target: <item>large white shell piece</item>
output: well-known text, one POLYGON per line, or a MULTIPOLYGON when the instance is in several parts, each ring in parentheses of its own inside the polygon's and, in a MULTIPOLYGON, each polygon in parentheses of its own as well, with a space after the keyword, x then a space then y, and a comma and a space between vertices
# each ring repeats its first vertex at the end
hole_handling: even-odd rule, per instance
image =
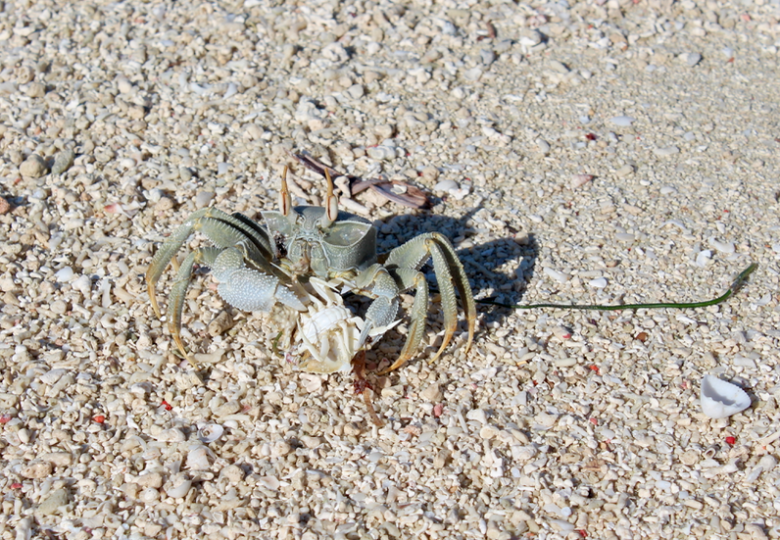
POLYGON ((751 400, 747 393, 739 387, 733 384, 711 375, 705 375, 702 381, 701 388, 701 404, 702 410, 706 416, 715 419, 725 418, 738 413, 748 408, 751 404, 751 400))
MULTIPOLYGON (((309 282, 312 291, 308 311, 300 314, 294 349, 303 359, 298 365, 299 370, 312 373, 331 373, 339 371, 349 371, 351 367, 351 360, 365 344, 360 338, 365 324, 363 319, 355 316, 344 306, 343 297, 334 290, 337 283, 324 281, 312 276, 309 282)), ((386 326, 371 329, 369 337, 380 336, 399 321, 386 326)))
POLYGON ((213 442, 219 439, 222 435, 224 431, 223 427, 217 424, 207 424, 200 427, 198 431, 198 439, 202 442, 208 444, 213 442))

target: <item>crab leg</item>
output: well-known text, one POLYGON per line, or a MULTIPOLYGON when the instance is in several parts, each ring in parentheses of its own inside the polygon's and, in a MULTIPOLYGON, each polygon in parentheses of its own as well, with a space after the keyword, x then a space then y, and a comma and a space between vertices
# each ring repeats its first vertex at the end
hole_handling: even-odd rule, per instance
POLYGON ((221 297, 231 305, 239 309, 249 311, 270 311, 277 300, 296 310, 304 310, 305 306, 292 291, 281 285, 277 276, 266 274, 245 266, 242 252, 237 248, 220 249, 214 246, 195 250, 186 256, 175 278, 171 290, 169 304, 170 321, 169 328, 177 345, 184 356, 193 363, 186 351, 180 334, 183 308, 186 292, 191 281, 193 267, 196 263, 209 267, 218 283, 217 289, 221 297))
POLYGON ((286 286, 296 287, 289 276, 271 263, 273 254, 266 232, 241 214, 229 215, 217 209, 207 208, 194 213, 162 246, 155 256, 146 274, 147 287, 153 308, 158 317, 162 315, 155 295, 155 287, 163 272, 190 235, 198 229, 217 246, 198 249, 187 255, 176 275, 171 291, 169 303, 170 318, 169 328, 179 349, 194 367, 194 363, 187 353, 181 338, 181 320, 186 291, 190 283, 194 265, 199 264, 209 267, 219 283, 218 290, 223 299, 235 307, 249 311, 269 311, 277 300, 297 310, 306 309, 298 295, 286 286))
MULTIPOLYGON (((189 253, 179 268, 172 286, 168 304, 169 319, 168 323, 169 329, 178 348, 191 365, 197 370, 197 366, 186 350, 181 337, 181 328, 183 308, 186 293, 191 280, 194 264, 205 264, 209 260, 213 260, 219 253, 220 249, 212 247, 198 249, 189 253)), ((157 307, 156 302, 152 305, 157 307)))
POLYGON ((373 329, 390 325, 397 314, 399 303, 398 296, 400 292, 397 282, 381 264, 374 264, 358 274, 355 279, 355 292, 374 298, 366 313, 365 319, 366 323, 357 342, 362 346, 373 329))
POLYGON ((472 343, 476 324, 476 310, 470 285, 464 269, 449 241, 442 234, 434 232, 421 235, 390 252, 385 265, 397 280, 402 292, 415 287, 417 296, 413 305, 411 317, 412 321, 407 341, 399 357, 385 372, 395 370, 406 362, 418 348, 422 339, 427 310, 427 284, 424 277, 419 271, 428 259, 432 259, 435 273, 440 291, 443 311, 445 331, 441 346, 431 362, 439 358, 450 341, 457 327, 457 306, 455 294, 455 288, 460 295, 468 325, 468 338, 465 351, 468 351, 472 343))
POLYGON ((200 230, 218 247, 225 248, 240 245, 245 246, 247 257, 267 272, 279 275, 280 271, 273 268, 269 261, 273 258, 273 251, 266 233, 258 226, 241 214, 230 215, 215 208, 206 208, 193 213, 190 217, 160 248, 153 259, 146 273, 147 288, 152 306, 157 316, 162 317, 155 293, 155 287, 161 276, 177 252, 193 232, 200 230))

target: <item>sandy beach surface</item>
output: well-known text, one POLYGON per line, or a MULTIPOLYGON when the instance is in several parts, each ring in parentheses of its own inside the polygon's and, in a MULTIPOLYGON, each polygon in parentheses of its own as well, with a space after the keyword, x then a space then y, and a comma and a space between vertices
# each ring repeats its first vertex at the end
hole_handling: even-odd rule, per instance
MULTIPOLYGON (((573 2, 384 1, 65 2, 0 1, 0 539, 52 539, 543 539, 759 539, 780 537, 780 352, 780 219, 780 2, 604 0, 573 2), (453 242, 477 298, 506 303, 618 304, 706 300, 720 296, 752 261, 760 265, 744 288, 723 304, 694 310, 575 311, 562 309, 512 310, 478 303, 475 342, 467 353, 463 310, 453 342, 430 364, 444 336, 442 309, 434 293, 422 345, 414 360, 386 376, 377 373, 400 353, 408 332, 414 291, 402 294, 402 322, 367 352, 366 377, 379 426, 349 372, 324 375, 296 371, 296 354, 274 346, 290 337, 299 315, 289 309, 247 313, 224 304, 208 271, 199 268, 184 302, 182 338, 202 370, 201 384, 150 304, 144 275, 158 248, 194 211, 208 206, 262 220, 261 211, 278 209, 280 171, 288 164, 293 204, 323 204, 325 180, 290 157, 301 151, 355 178, 394 180, 396 198, 425 192, 432 208, 409 209, 371 190, 349 195, 346 180, 338 179, 342 208, 374 222, 383 254, 422 233, 441 232, 453 242), (708 373, 745 389, 752 406, 727 418, 711 419, 702 412, 699 386, 708 373)), ((175 272, 169 268, 156 287, 165 317, 175 272)), ((369 303, 349 296, 346 304, 361 316, 369 303)), ((209 242, 195 234, 178 257, 209 242)), ((424 267, 432 288, 438 287, 432 266, 424 267)))

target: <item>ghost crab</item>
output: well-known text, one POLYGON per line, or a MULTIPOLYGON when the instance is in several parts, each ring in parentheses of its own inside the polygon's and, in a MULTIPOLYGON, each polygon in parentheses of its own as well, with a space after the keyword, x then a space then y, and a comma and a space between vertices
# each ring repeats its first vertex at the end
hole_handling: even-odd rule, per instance
MULTIPOLYGON (((217 292, 229 305, 244 311, 270 311, 277 301, 299 312, 306 312, 312 298, 304 286, 313 277, 343 285, 344 289, 373 299, 365 315, 365 321, 350 353, 360 348, 370 336, 382 331, 392 324, 398 311, 401 293, 412 289, 416 291, 406 342, 399 356, 383 373, 397 369, 414 356, 422 343, 429 300, 427 280, 420 269, 431 258, 440 290, 445 332, 441 345, 431 362, 439 358, 451 340, 457 326, 456 288, 460 296, 468 326, 467 351, 472 344, 476 323, 475 303, 464 268, 447 238, 438 232, 425 233, 379 257, 376 252, 377 229, 365 219, 339 210, 330 175, 326 170, 327 190, 325 207, 307 206, 293 207, 286 180, 287 170, 285 166, 281 181, 279 211, 263 211, 264 227, 239 213, 229 214, 212 207, 196 211, 160 247, 145 274, 151 305, 159 318, 161 313, 155 294, 156 284, 171 261, 193 232, 200 230, 214 245, 189 252, 181 264, 174 280, 169 297, 169 328, 179 349, 195 368, 194 362, 187 353, 180 334, 185 296, 195 265, 207 266, 218 283, 217 292)), ((304 365, 312 372, 330 372, 343 367, 343 357, 334 364, 333 357, 314 354, 314 358, 304 365)))

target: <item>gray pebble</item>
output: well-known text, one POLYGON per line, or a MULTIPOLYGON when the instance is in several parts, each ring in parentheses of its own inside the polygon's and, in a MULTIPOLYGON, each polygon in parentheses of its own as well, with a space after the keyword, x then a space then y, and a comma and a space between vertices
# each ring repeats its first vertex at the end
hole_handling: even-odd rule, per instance
POLYGON ((475 67, 464 72, 463 77, 468 81, 474 82, 478 80, 482 75, 482 69, 479 67, 475 67))
POLYGON ((74 164, 75 152, 71 149, 66 149, 58 153, 51 170, 51 174, 55 176, 59 175, 68 170, 74 164))
POLYGON ((687 53, 685 56, 685 61, 689 67, 693 67, 697 65, 702 59, 702 55, 699 53, 687 53))
POLYGON ((209 205, 209 204, 213 199, 215 197, 215 193, 210 191, 201 191, 196 196, 195 202, 197 208, 203 208, 209 205))
POLYGON ((631 126, 636 119, 632 117, 628 116, 624 116, 616 116, 609 119, 609 122, 617 126, 623 127, 627 127, 631 126))
POLYGON ((495 60, 496 56, 493 50, 485 49, 480 52, 480 58, 483 65, 488 66, 492 64, 495 60))
POLYGON ((559 61, 555 60, 550 60, 548 63, 548 67, 553 71, 564 74, 569 73, 570 69, 567 65, 559 61))
POLYGON ((667 147, 661 148, 657 148, 654 150, 654 154, 660 157, 665 157, 670 156, 676 154, 680 152, 679 148, 675 146, 671 146, 667 147))
POLYGON ((535 142, 540 152, 545 155, 549 153, 551 148, 550 144, 542 138, 538 138, 535 142))
POLYGON ((396 154, 394 149, 390 147, 384 146, 377 146, 373 147, 367 148, 366 152, 370 158, 377 160, 389 160, 394 158, 396 154))
POLYGON ((346 89, 346 93, 351 99, 355 100, 359 99, 363 97, 365 93, 363 86, 360 84, 355 84, 346 89))

